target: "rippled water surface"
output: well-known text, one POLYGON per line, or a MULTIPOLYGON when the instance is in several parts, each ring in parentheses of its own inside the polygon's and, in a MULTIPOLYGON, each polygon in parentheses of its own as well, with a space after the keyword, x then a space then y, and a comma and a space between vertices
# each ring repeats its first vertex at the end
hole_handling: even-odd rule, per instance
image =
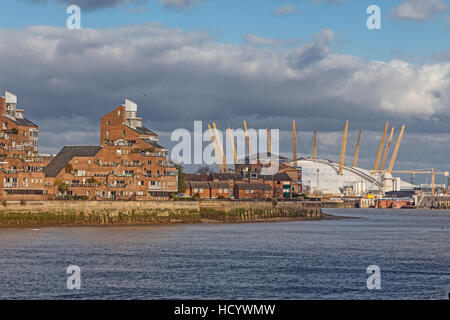
POLYGON ((352 219, 266 223, 174 225, 168 226, 92 227, 57 227, 34 229, 0 229, 0 298, 15 299, 169 299, 388 299, 446 299, 450 290, 450 211, 324 209, 326 213, 357 218, 352 219), (81 268, 82 290, 68 290, 66 286, 66 267, 77 264, 81 268), (381 290, 368 290, 366 286, 366 267, 376 264, 381 268, 381 290))

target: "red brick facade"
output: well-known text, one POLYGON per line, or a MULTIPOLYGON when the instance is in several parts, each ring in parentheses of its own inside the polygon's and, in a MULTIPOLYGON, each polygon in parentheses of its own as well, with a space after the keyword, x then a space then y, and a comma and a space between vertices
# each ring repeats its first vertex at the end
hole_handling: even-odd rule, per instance
POLYGON ((23 199, 38 200, 45 198, 44 191, 44 167, 50 162, 50 155, 38 155, 38 143, 39 127, 28 119, 24 117, 24 111, 17 108, 17 98, 13 93, 5 92, 5 96, 0 98, 0 189, 0 199, 19 200, 23 199))

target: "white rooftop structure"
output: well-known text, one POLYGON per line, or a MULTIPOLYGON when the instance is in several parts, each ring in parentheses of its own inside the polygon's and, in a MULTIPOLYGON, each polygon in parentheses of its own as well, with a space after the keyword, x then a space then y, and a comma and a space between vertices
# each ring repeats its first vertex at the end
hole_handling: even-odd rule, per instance
POLYGON ((7 105, 8 103, 17 104, 17 96, 14 94, 10 92, 6 91, 5 92, 5 98, 7 105))
POLYGON ((137 104, 131 100, 127 99, 125 99, 125 111, 136 112, 137 112, 137 104))

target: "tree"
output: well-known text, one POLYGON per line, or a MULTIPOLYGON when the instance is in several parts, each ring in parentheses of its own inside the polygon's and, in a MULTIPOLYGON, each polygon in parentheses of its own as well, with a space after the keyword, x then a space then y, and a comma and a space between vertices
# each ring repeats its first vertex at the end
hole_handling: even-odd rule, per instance
POLYGON ((56 187, 57 185, 58 191, 62 194, 66 194, 64 193, 68 190, 68 186, 67 183, 66 183, 59 179, 58 178, 55 182, 56 187))
POLYGON ((209 166, 202 166, 195 172, 198 174, 205 175, 211 173, 211 170, 209 166))
POLYGON ((183 170, 184 169, 182 165, 180 164, 175 164, 175 166, 178 171, 178 193, 184 193, 186 189, 185 178, 185 174, 183 170))
POLYGON ((66 165, 65 168, 65 172, 67 173, 71 173, 73 171, 73 167, 70 163, 66 165))

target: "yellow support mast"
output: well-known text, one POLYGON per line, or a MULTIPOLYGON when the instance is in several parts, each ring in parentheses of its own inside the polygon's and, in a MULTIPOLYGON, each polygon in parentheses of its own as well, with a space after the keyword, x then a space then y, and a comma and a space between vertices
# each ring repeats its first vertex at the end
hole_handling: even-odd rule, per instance
POLYGON ((382 161, 380 168, 380 171, 383 171, 387 160, 390 149, 395 128, 396 127, 392 127, 390 135, 388 139, 387 146, 386 144, 386 149, 385 149, 382 161))
POLYGON ((232 135, 230 127, 228 129, 231 143, 233 151, 235 164, 238 164, 238 161, 237 154, 234 141, 234 137, 232 135))
POLYGON ((246 121, 244 119, 244 126, 246 138, 247 145, 248 149, 248 154, 249 160, 250 162, 251 150, 250 141, 248 133, 246 121))
POLYGON ((313 161, 316 162, 317 160, 317 132, 315 128, 314 132, 313 145, 313 161))
POLYGON ((399 148, 401 142, 405 127, 405 125, 403 125, 401 131, 397 140, 395 148, 393 153, 391 159, 387 172, 390 173, 392 172, 396 159, 399 148))
POLYGON ((297 166, 297 146, 296 135, 296 131, 295 120, 293 120, 293 161, 295 166, 297 166))
POLYGON ((270 156, 272 152, 271 140, 270 131, 267 127, 267 149, 270 156))
POLYGON ((216 137, 217 144, 219 149, 220 155, 222 157, 223 161, 224 169, 226 173, 230 172, 226 161, 226 156, 224 152, 222 143, 215 124, 213 121, 214 132, 216 137))
POLYGON ((362 128, 361 130, 360 128, 359 133, 356 146, 353 162, 352 166, 355 167, 357 166, 358 159, 360 146, 360 142, 362 133, 362 128))
POLYGON ((389 123, 387 120, 385 127, 385 128, 378 150, 377 156, 372 173, 375 174, 378 172, 379 165, 383 148, 384 146, 385 141, 388 128, 389 124, 389 123))
POLYGON ((212 142, 213 142, 215 153, 216 158, 219 169, 221 173, 224 173, 224 169, 222 164, 221 161, 220 157, 216 143, 212 130, 210 125, 208 123, 208 127, 210 132, 212 142))
POLYGON ((339 169, 339 175, 342 175, 343 173, 343 168, 345 157, 346 147, 348 128, 349 123, 347 119, 346 123, 345 128, 342 145, 340 158, 339 169))

